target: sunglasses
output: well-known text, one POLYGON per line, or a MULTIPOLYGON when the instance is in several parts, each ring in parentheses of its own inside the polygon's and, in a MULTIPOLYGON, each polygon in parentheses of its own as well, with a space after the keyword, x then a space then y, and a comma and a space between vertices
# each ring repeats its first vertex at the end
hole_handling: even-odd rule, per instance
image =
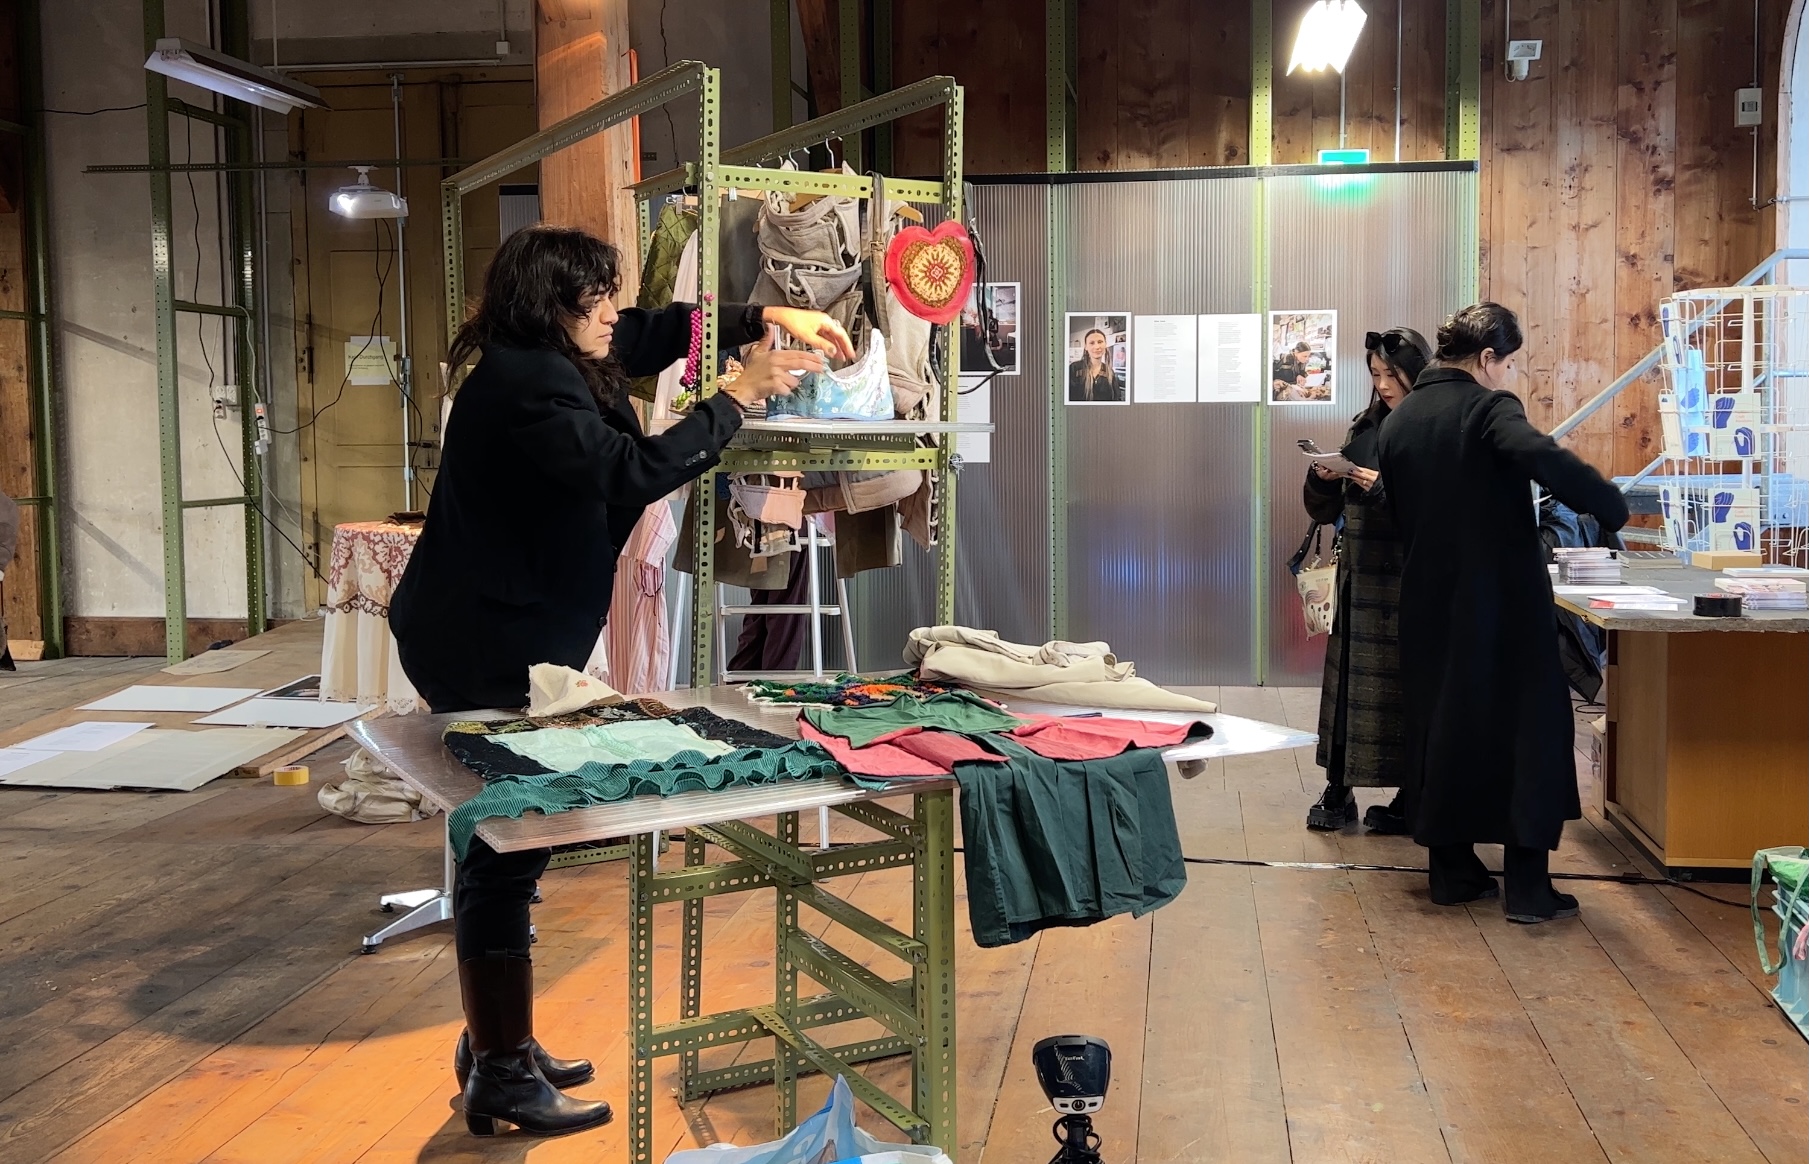
POLYGON ((1409 343, 1406 337, 1396 332, 1379 333, 1375 332, 1367 332, 1365 338, 1365 351, 1382 350, 1387 356, 1392 356, 1409 343))

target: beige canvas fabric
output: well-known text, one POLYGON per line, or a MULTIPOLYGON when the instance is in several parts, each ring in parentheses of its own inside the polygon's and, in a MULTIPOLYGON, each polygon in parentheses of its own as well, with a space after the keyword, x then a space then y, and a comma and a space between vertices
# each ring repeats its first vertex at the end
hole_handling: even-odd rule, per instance
POLYGON ((1014 699, 1107 709, 1175 711, 1209 713, 1217 711, 1215 704, 1166 690, 1136 675, 1133 663, 1116 659, 1107 643, 1050 642, 1036 647, 1004 641, 994 631, 952 626, 918 628, 911 633, 904 653, 906 662, 916 666, 920 677, 954 682, 1004 702, 1014 699))

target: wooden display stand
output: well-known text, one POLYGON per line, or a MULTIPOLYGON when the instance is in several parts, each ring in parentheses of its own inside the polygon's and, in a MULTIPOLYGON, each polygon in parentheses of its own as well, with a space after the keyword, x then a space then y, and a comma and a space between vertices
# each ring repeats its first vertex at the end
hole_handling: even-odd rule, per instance
MULTIPOLYGON (((1701 619, 1689 614, 1595 610, 1560 597, 1559 603, 1609 631, 1608 708, 1601 809, 1625 834, 1671 875, 1688 878, 1749 869, 1756 849, 1809 842, 1809 618, 1800 613, 1766 612, 1737 619, 1701 619)), ((1711 591, 1713 575, 1705 570, 1628 570, 1628 579, 1685 595, 1711 591)))

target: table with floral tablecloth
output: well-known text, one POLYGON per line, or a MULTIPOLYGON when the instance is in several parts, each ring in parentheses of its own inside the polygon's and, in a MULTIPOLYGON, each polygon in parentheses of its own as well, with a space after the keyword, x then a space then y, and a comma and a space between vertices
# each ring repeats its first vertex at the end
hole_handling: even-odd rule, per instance
POLYGON ((321 672, 323 698, 386 705, 393 714, 408 714, 416 710, 419 697, 401 668, 395 642, 387 621, 391 597, 402 576, 422 527, 378 521, 342 524, 335 528, 327 580, 327 596, 321 672))

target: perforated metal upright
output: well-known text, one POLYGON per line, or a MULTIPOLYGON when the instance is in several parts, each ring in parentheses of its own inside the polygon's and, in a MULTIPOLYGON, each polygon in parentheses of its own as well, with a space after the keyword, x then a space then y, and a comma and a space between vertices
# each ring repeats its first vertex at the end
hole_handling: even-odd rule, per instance
MULTIPOLYGON (((166 77, 146 69, 147 138, 151 203, 152 280, 156 357, 166 636, 166 657, 173 663, 186 657, 187 589, 184 515, 191 509, 240 506, 244 514, 248 635, 259 634, 268 627, 263 522, 258 499, 262 489, 261 469, 255 450, 257 427, 251 400, 256 382, 257 331, 256 256, 250 175, 243 167, 252 158, 253 108, 238 101, 226 101, 226 114, 200 108, 169 96, 166 77), (184 498, 182 483, 180 396, 176 319, 179 312, 231 319, 234 375, 239 385, 243 495, 194 500, 184 498), (234 277, 228 293, 233 302, 209 304, 179 300, 174 284, 169 116, 174 114, 224 130, 230 196, 220 209, 229 219, 234 277)), ((220 12, 225 52, 243 58, 249 53, 249 21, 244 0, 228 0, 220 12)), ((165 32, 164 0, 145 0, 143 7, 145 51, 152 55, 165 32)))
MULTIPOLYGON (((679 1056, 683 1100, 773 1082, 778 1131, 796 1124, 798 1076, 814 1072, 846 1076, 856 1096, 912 1137, 956 1156, 953 785, 941 783, 914 792, 911 817, 868 802, 834 808, 884 838, 821 848, 801 843, 798 812, 780 813, 770 834, 741 821, 687 828, 683 869, 656 872, 654 834, 635 836, 630 857, 629 1011, 632 1051, 628 1120, 632 1164, 653 1164, 653 1067, 658 1056, 679 1056), (704 897, 767 889, 777 893, 772 1004, 704 1014, 704 897), (914 868, 912 933, 902 933, 822 887, 835 878, 901 866, 914 868), (681 903, 680 1018, 673 1024, 653 1022, 655 907, 681 903), (909 974, 896 980, 875 973, 801 928, 800 907, 813 909, 908 964, 909 974), (850 1069, 857 1064, 906 1053, 914 1057, 911 1101, 890 1096, 850 1069), (699 1050, 772 1038, 772 1058, 715 1070, 700 1069, 699 1050), (853 1044, 826 1047, 806 1032, 863 1017, 881 1023, 888 1034, 853 1044), (798 998, 800 973, 828 987, 828 994, 798 998), (727 851, 735 860, 706 864, 710 844, 727 851)), ((952 218, 961 215, 961 89, 949 78, 930 79, 721 154, 718 141, 718 71, 695 62, 681 62, 445 180, 442 186, 443 238, 449 333, 464 316, 463 195, 609 127, 695 92, 700 104, 700 158, 637 186, 644 239, 651 198, 689 188, 699 197, 699 258, 705 350, 716 350, 719 267, 718 196, 726 188, 794 191, 871 198, 870 178, 761 169, 756 163, 924 109, 946 106, 943 182, 886 182, 887 197, 938 205, 952 218)), ((906 437, 840 439, 782 437, 726 451, 721 470, 917 468, 936 472, 944 500, 937 577, 938 617, 953 620, 954 486, 950 440, 925 447, 906 437)), ((714 610, 713 507, 700 504, 694 528, 694 676, 709 676, 714 610)), ((956 369, 943 351, 942 415, 952 419, 956 405, 956 369)), ((716 389, 714 363, 705 361, 700 393, 716 389)), ((697 486, 708 497, 715 475, 706 475, 697 486)))

